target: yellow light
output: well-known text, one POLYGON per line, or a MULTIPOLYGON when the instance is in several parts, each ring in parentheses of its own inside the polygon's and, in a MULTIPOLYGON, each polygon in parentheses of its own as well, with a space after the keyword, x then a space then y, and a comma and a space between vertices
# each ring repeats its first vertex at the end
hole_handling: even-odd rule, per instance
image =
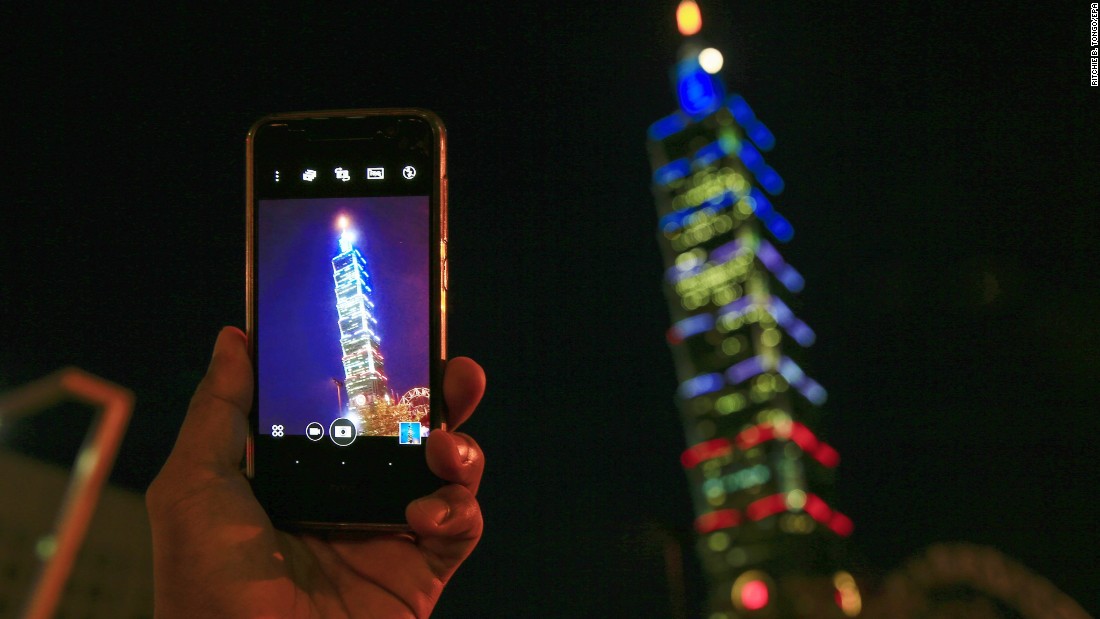
POLYGON ((349 220, 348 220, 347 216, 342 215, 338 218, 337 223, 338 227, 342 230, 347 228, 349 224, 349 220))
POLYGON ((839 571, 834 577, 833 582, 838 594, 838 601, 841 608, 845 615, 849 617, 855 617, 859 615, 862 609, 862 604, 861 595, 857 583, 850 573, 843 571, 839 571))
POLYGON ((730 356, 736 355, 741 351, 742 345, 741 340, 735 336, 726 338, 721 344, 721 348, 724 353, 730 356))
POLYGON ((712 551, 721 552, 728 548, 730 540, 729 535, 724 532, 716 532, 708 538, 708 546, 712 551))
POLYGON ((698 60, 700 67, 709 74, 717 74, 721 69, 724 62, 723 56, 720 51, 714 48, 706 48, 699 53, 698 60))
POLYGON ((767 346, 774 346, 778 344, 781 338, 781 335, 777 329, 769 328, 762 331, 761 336, 761 342, 767 346))
POLYGON ((804 491, 797 489, 787 492, 786 501, 788 509, 804 509, 806 502, 806 495, 804 491))
POLYGON ((678 6, 676 12, 677 25, 680 33, 684 36, 690 36, 696 34, 700 31, 702 22, 701 15, 698 5, 694 0, 682 0, 678 6))

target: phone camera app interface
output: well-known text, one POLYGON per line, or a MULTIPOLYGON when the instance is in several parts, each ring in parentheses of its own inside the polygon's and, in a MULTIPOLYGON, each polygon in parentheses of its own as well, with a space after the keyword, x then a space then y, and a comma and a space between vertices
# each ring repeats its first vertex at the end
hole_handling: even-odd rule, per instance
POLYGON ((259 404, 260 428, 280 428, 277 434, 299 434, 317 442, 326 435, 339 447, 351 445, 359 436, 392 437, 401 444, 418 445, 429 432, 429 199, 425 196, 262 200, 257 208, 257 292, 259 404))

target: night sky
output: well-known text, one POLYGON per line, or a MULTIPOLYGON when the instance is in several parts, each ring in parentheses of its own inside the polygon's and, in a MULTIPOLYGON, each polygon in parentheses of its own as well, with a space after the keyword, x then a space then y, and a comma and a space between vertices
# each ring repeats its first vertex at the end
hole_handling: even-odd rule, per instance
MULTIPOLYGON (((693 513, 678 459, 685 441, 672 397, 677 383, 664 335, 668 323, 645 143, 647 125, 675 109, 668 73, 679 45, 672 0, 626 3, 359 3, 351 7, 233 5, 212 11, 165 5, 103 9, 36 4, 2 9, 3 164, 0 225, 0 388, 12 387, 71 363, 134 389, 139 400, 114 475, 116 483, 143 490, 164 460, 221 325, 244 323, 244 135, 254 119, 271 112, 348 107, 419 106, 435 110, 448 126, 450 142, 450 351, 477 359, 488 372, 488 394, 467 430, 482 443, 488 464, 480 496, 486 521, 485 539, 445 593, 436 616, 662 616, 667 605, 661 539, 687 535, 693 513)), ((782 252, 808 282, 794 311, 818 333, 802 367, 830 391, 820 434, 840 451, 836 506, 855 521, 848 564, 855 574, 882 575, 934 541, 965 541, 993 546, 1052 581, 1094 613, 1100 610, 1096 497, 1100 427, 1098 194, 1100 89, 1088 87, 1088 2, 1072 2, 1059 9, 1020 2, 763 3, 703 1, 704 36, 725 53, 729 88, 742 94, 778 139, 767 160, 786 180, 786 191, 773 202, 797 230, 782 252)), ((56 453, 83 430, 66 419, 38 447, 56 453)), ((688 584, 693 605, 702 588, 688 584)))

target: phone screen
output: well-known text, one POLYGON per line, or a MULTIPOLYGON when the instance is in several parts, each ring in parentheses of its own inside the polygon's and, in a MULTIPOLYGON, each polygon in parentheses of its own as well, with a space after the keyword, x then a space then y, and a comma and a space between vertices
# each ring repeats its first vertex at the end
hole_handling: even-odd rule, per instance
POLYGON ((429 196, 262 200, 257 207, 256 270, 258 334, 257 352, 259 432, 275 437, 297 435, 343 447, 362 437, 384 437, 403 445, 417 445, 430 434, 429 267, 429 196))
POLYGON ((249 332, 256 374, 248 468, 256 495, 275 522, 288 525, 374 528, 403 525, 406 504, 442 485, 427 468, 424 452, 432 430, 442 419, 441 375, 444 341, 442 266, 445 258, 442 127, 433 116, 414 111, 361 111, 276 116, 254 127, 250 144, 249 332))

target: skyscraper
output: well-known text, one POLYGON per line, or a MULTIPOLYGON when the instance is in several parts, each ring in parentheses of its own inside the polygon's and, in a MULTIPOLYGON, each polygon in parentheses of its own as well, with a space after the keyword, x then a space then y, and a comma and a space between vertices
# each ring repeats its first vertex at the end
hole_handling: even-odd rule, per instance
POLYGON ((383 427, 379 413, 393 403, 384 368, 384 359, 380 351, 380 339, 373 297, 372 282, 366 261, 357 246, 357 233, 346 216, 341 216, 338 222, 341 233, 338 242, 339 250, 332 263, 344 371, 349 413, 356 413, 360 419, 360 433, 371 435, 396 434, 396 428, 383 427))
POLYGON ((676 394, 689 444, 681 459, 692 489, 701 562, 709 582, 707 600, 711 619, 750 617, 843 616, 858 612, 858 590, 852 576, 838 570, 840 539, 852 533, 852 521, 832 507, 827 495, 840 456, 814 432, 827 391, 801 369, 800 352, 814 343, 815 333, 791 308, 805 281, 777 249, 792 239, 794 228, 770 203, 784 189, 784 181, 762 156, 774 146, 774 137, 739 94, 727 94, 721 75, 722 54, 700 40, 701 17, 694 1, 684 0, 677 10, 678 27, 685 37, 672 75, 680 109, 649 127, 648 142, 659 221, 658 239, 665 261, 665 286, 672 322, 667 336, 681 381, 676 394))

